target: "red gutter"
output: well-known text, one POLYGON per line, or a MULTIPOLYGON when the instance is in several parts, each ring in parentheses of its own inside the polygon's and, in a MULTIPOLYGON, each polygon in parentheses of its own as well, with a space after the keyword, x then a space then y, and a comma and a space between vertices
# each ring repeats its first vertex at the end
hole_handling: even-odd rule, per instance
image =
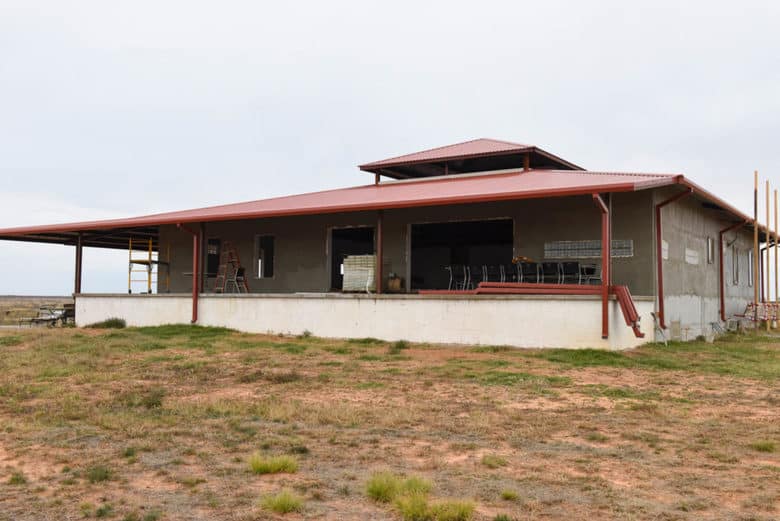
POLYGON ((656 245, 657 275, 658 295, 658 316, 661 329, 666 329, 664 309, 663 263, 662 252, 662 233, 661 210, 664 206, 681 199, 693 193, 693 188, 688 187, 686 191, 675 195, 655 205, 656 245))
POLYGON ((193 238, 193 258, 192 281, 192 316, 191 323, 193 324, 197 323, 198 317, 199 275, 200 268, 199 255, 199 236, 200 236, 199 232, 194 231, 179 222, 176 227, 191 234, 193 238))
POLYGON ((610 222, 611 218, 609 208, 598 193, 594 193, 592 196, 594 202, 601 212, 601 221, 602 263, 601 274, 602 282, 601 286, 602 302, 602 338, 607 340, 609 331, 609 287, 611 278, 610 275, 611 247, 611 229, 610 222))
POLYGON ((736 229, 747 224, 747 221, 741 221, 719 231, 719 289, 720 311, 720 319, 724 322, 726 321, 725 310, 725 294, 724 253, 724 239, 723 241, 724 234, 736 229))

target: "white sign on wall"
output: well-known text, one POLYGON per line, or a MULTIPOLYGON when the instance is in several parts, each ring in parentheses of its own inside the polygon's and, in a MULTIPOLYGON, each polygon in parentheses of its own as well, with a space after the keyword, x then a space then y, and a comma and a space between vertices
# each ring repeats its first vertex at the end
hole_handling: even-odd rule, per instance
POLYGON ((687 248, 685 250, 685 262, 689 264, 695 265, 699 265, 699 251, 687 248))
POLYGON ((661 245, 662 247, 662 259, 667 260, 669 259, 669 245, 667 241, 663 240, 661 245))

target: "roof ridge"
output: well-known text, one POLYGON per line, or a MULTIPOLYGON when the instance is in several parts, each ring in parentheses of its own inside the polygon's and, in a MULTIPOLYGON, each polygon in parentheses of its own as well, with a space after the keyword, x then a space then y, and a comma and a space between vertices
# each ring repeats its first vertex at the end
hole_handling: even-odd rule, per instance
POLYGON ((505 140, 499 139, 490 138, 486 138, 482 137, 484 138, 478 138, 480 139, 503 143, 515 146, 534 148, 536 146, 534 145, 524 144, 505 140))

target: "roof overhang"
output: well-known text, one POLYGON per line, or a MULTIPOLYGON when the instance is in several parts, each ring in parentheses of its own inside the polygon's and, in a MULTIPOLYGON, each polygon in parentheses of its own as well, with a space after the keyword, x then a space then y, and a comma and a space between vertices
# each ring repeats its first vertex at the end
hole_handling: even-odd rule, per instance
MULTIPOLYGON (((0 239, 57 244, 76 244, 81 233, 82 245, 90 247, 126 249, 130 238, 152 240, 154 249, 158 247, 159 226, 278 217, 399 209, 417 207, 468 204, 635 191, 675 185, 692 189, 697 196, 720 208, 735 219, 745 221, 750 226, 753 220, 729 204, 678 174, 639 174, 577 171, 543 171, 492 173, 397 181, 241 203, 121 219, 0 229, 0 239)), ((148 243, 138 247, 148 247, 148 243)))
POLYGON ((69 227, 54 225, 47 225, 45 231, 35 232, 31 231, 11 234, 0 233, 0 239, 5 240, 24 242, 32 242, 49 244, 78 245, 80 236, 82 246, 110 249, 120 249, 127 250, 130 245, 130 239, 134 241, 133 250, 146 250, 149 246, 149 242, 151 238, 153 251, 157 249, 159 244, 159 226, 147 226, 141 227, 133 226, 117 228, 101 229, 98 221, 94 223, 97 227, 86 226, 82 229, 74 230, 69 227))

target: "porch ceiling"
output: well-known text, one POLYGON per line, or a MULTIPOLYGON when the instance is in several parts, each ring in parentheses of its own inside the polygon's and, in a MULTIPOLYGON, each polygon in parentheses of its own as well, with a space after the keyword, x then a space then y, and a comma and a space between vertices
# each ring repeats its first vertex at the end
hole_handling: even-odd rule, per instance
POLYGON ((132 245, 134 250, 148 250, 148 240, 152 239, 152 249, 157 250, 159 242, 159 227, 155 226, 140 227, 105 229, 61 230, 54 229, 47 231, 33 232, 9 235, 0 235, 0 239, 24 242, 32 242, 54 244, 77 245, 80 232, 82 246, 102 248, 128 250, 130 238, 137 244, 132 245))

